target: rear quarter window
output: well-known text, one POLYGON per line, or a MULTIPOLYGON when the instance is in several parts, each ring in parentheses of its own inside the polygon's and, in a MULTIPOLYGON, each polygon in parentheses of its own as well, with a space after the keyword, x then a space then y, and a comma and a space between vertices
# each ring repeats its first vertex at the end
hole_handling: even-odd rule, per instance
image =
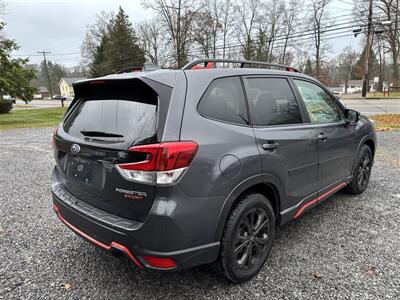
POLYGON ((248 115, 242 85, 240 79, 237 77, 230 77, 226 78, 220 78, 215 80, 210 84, 198 105, 198 112, 205 117, 217 120, 243 125, 248 124, 248 115))

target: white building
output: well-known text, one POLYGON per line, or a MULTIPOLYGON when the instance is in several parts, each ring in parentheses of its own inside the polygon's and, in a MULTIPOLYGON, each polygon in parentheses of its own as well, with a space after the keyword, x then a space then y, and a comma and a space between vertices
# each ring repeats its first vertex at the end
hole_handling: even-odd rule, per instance
MULTIPOLYGON (((350 94, 357 93, 361 93, 362 91, 362 80, 349 80, 347 84, 347 93, 350 94)), ((373 92, 374 91, 374 87, 376 87, 376 83, 375 85, 371 79, 369 83, 369 88, 370 88, 369 92, 373 92)), ((341 94, 345 94, 345 84, 343 81, 340 85, 341 89, 341 94)))
POLYGON ((61 78, 58 84, 60 91, 61 96, 66 97, 74 97, 74 92, 72 84, 75 82, 86 79, 85 77, 63 77, 65 78, 61 78))

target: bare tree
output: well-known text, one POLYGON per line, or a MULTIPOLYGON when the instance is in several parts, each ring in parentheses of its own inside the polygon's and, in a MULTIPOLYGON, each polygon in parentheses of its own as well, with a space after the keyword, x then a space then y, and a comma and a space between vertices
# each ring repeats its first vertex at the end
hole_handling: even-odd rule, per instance
POLYGON ((326 10, 327 6, 331 0, 311 0, 312 10, 310 20, 311 26, 313 31, 313 35, 315 50, 315 77, 321 80, 321 59, 323 50, 323 45, 322 36, 325 31, 327 26, 326 21, 327 14, 326 10))
POLYGON ((284 65, 289 63, 290 57, 293 61, 293 54, 288 55, 287 50, 289 43, 289 38, 292 33, 294 28, 298 25, 299 22, 300 10, 303 4, 303 1, 294 0, 290 0, 286 7, 284 8, 283 15, 284 40, 282 48, 282 52, 280 58, 279 63, 284 65))
POLYGON ((391 21, 390 25, 385 26, 382 34, 384 39, 386 40, 389 46, 390 52, 392 57, 393 67, 393 76, 392 74, 393 85, 398 86, 400 82, 399 81, 399 69, 398 65, 399 61, 400 43, 400 13, 399 0, 380 0, 377 5, 379 9, 383 14, 387 20, 391 21))
POLYGON ((269 30, 268 37, 266 53, 268 62, 272 62, 275 43, 278 36, 281 30, 282 26, 283 16, 285 8, 282 0, 272 0, 266 7, 266 21, 263 17, 264 22, 265 22, 269 25, 268 32, 269 30))
POLYGON ((344 80, 345 86, 345 93, 347 93, 348 86, 348 82, 350 79, 353 69, 353 68, 360 56, 361 55, 349 47, 346 47, 341 54, 337 57, 336 62, 337 60, 337 66, 340 78, 344 80))
POLYGON ((259 18, 259 10, 262 5, 261 1, 257 0, 244 0, 240 2, 236 2, 235 6, 235 10, 237 14, 238 19, 238 23, 236 25, 236 30, 239 42, 241 46, 243 57, 246 59, 252 59, 255 53, 254 34, 255 29, 259 18))
MULTIPOLYGON (((375 41, 379 40, 384 47, 390 55, 392 62, 391 74, 388 78, 389 81, 392 81, 393 85, 400 85, 399 76, 399 68, 398 66, 400 58, 400 13, 399 0, 375 0, 373 8, 373 33, 372 37, 375 41), (386 24, 381 24, 384 20, 386 24), (375 35, 379 35, 378 39, 375 35)), ((368 21, 368 2, 363 3, 354 3, 353 11, 360 23, 362 23, 364 28, 367 27, 368 21)), ((366 32, 361 31, 362 36, 366 34, 366 32)), ((382 60, 385 57, 381 57, 382 60)))
POLYGON ((192 35, 193 39, 202 49, 204 56, 208 58, 212 57, 215 58, 217 54, 217 42, 218 36, 221 30, 221 25, 218 19, 219 16, 216 10, 216 0, 211 0, 206 3, 204 10, 198 12, 194 18, 192 29, 192 35))
POLYGON ((160 57, 160 49, 163 45, 162 41, 163 39, 160 24, 155 20, 149 20, 151 21, 146 21, 140 24, 138 28, 139 42, 142 48, 145 52, 145 55, 149 61, 157 65, 162 64, 160 57))
POLYGON ((142 2, 145 7, 153 10, 157 15, 165 33, 173 45, 173 55, 176 67, 181 68, 187 61, 188 48, 191 41, 190 38, 191 30, 194 18, 199 10, 199 6, 195 0, 150 0, 152 1, 142 2))
POLYGON ((235 13, 233 4, 231 0, 223 0, 219 2, 219 14, 220 14, 219 18, 222 28, 222 58, 226 58, 227 41, 230 39, 234 28, 235 20, 235 13))
POLYGON ((110 12, 101 11, 100 13, 96 15, 96 19, 95 23, 87 26, 87 32, 84 40, 81 46, 81 54, 83 59, 83 63, 87 65, 89 63, 93 60, 97 52, 97 48, 101 43, 102 38, 105 36, 108 27, 114 17, 114 13, 110 12))

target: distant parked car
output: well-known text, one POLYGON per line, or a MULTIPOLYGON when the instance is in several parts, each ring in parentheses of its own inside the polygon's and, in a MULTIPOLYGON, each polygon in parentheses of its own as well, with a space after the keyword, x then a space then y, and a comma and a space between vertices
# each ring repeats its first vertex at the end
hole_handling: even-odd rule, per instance
POLYGON ((51 98, 53 100, 58 100, 65 101, 66 99, 66 97, 60 95, 56 95, 51 98))
POLYGON ((341 92, 341 88, 339 87, 328 87, 328 89, 336 98, 336 99, 340 100, 341 92))

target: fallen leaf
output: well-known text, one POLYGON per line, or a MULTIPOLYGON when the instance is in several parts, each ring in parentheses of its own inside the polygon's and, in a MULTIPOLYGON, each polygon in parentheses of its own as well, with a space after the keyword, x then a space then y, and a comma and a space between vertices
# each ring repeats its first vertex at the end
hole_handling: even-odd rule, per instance
POLYGON ((396 130, 400 129, 400 114, 383 114, 379 115, 374 115, 370 116, 370 119, 374 120, 378 131, 389 131, 396 130))
POLYGON ((67 283, 64 285, 65 290, 66 289, 67 290, 71 288, 73 286, 71 284, 67 283))
POLYGON ((320 272, 316 271, 312 273, 312 276, 316 279, 321 279, 323 276, 320 272))
POLYGON ((364 272, 369 276, 377 276, 377 272, 376 272, 374 267, 370 266, 365 266, 364 268, 364 272))

